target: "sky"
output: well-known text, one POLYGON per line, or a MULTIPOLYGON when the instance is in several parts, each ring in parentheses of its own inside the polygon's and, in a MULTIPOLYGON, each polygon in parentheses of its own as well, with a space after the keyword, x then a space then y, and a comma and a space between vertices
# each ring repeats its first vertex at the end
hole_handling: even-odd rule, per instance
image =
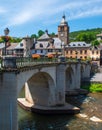
POLYGON ((102 28, 102 0, 0 0, 0 35, 4 35, 4 30, 7 26, 9 28, 10 32, 9 34, 10 36, 19 37, 31 36, 33 34, 37 34, 38 31, 41 30, 45 31, 46 29, 50 32, 48 33, 53 33, 51 32, 57 33, 57 28, 61 21, 61 20, 64 13, 66 17, 66 21, 67 21, 70 28, 70 32, 81 30, 89 29, 94 28, 98 28, 98 27, 102 28))

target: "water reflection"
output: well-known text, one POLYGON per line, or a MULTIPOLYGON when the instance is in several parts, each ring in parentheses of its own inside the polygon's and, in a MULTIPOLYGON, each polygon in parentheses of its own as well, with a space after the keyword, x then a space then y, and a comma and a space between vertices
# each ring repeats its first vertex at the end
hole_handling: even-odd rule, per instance
POLYGON ((50 116, 46 115, 46 116, 32 113, 24 111, 23 109, 18 106, 19 114, 19 129, 22 130, 68 130, 68 121, 69 123, 72 119, 76 118, 75 116, 67 115, 48 115, 50 116))
POLYGON ((102 130, 102 123, 98 123, 90 121, 90 117, 95 116, 102 118, 102 93, 100 94, 90 94, 87 96, 76 96, 72 98, 70 97, 68 97, 67 101, 81 108, 81 113, 87 114, 89 118, 88 119, 82 118, 80 118, 76 115, 50 115, 48 116, 37 114, 32 113, 24 110, 18 106, 18 116, 19 126, 19 130, 102 130))

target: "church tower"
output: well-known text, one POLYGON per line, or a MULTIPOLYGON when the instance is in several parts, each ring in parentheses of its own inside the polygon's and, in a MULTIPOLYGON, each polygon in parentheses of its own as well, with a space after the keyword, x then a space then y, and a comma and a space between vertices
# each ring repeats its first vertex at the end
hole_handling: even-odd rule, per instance
POLYGON ((66 19, 65 15, 63 15, 60 25, 58 27, 58 38, 63 42, 64 42, 65 45, 69 44, 69 27, 67 21, 66 23, 66 19))

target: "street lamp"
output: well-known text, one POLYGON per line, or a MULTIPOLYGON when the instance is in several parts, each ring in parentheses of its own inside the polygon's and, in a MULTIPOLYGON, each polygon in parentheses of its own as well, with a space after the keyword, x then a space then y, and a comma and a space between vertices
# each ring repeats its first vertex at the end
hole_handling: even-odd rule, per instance
POLYGON ((4 37, 5 46, 4 50, 4 54, 6 57, 6 44, 9 40, 9 38, 7 36, 9 33, 10 32, 8 28, 5 28, 4 31, 5 36, 4 37))

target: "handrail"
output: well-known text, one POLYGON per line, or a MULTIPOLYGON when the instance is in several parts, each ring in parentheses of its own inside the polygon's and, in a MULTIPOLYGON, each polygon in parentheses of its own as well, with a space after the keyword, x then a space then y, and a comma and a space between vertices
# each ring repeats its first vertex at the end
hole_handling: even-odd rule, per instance
MULTIPOLYGON (((4 68, 8 69, 6 68, 17 68, 21 67, 30 66, 44 64, 51 63, 49 64, 54 63, 60 63, 64 62, 65 63, 70 62, 74 62, 74 63, 78 62, 82 62, 81 60, 77 59, 79 60, 75 59, 77 60, 73 59, 75 60, 64 58, 60 59, 62 58, 46 58, 48 57, 36 58, 37 59, 30 57, 4 57, 0 59, 0 69, 4 68)), ((83 63, 87 63, 85 62, 83 62, 83 63)))

